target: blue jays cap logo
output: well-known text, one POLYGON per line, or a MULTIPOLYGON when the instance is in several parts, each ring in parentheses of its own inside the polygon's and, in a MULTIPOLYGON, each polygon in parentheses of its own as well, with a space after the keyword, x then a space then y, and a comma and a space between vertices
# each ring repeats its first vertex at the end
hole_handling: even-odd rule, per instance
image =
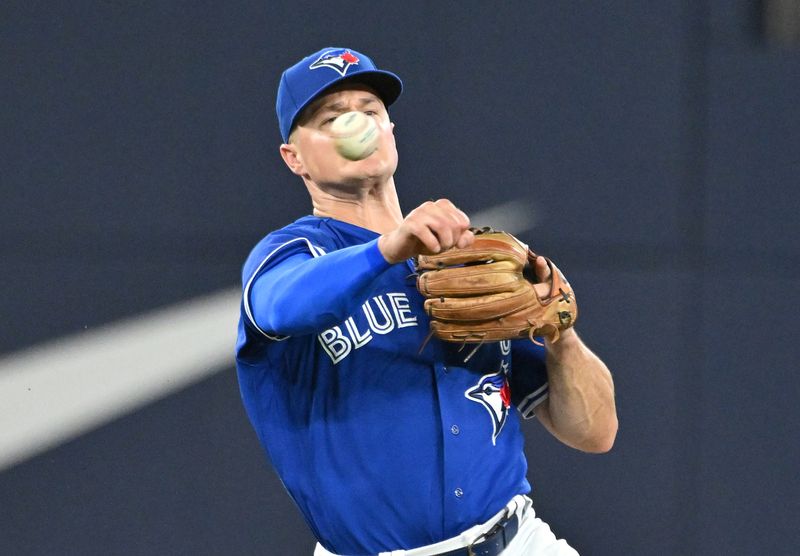
POLYGON ((327 67, 337 71, 340 75, 345 76, 348 70, 351 66, 359 64, 359 58, 353 54, 350 50, 345 49, 341 50, 331 50, 324 53, 314 62, 308 67, 312 70, 327 67))
POLYGON ((496 373, 484 375, 477 384, 465 392, 465 397, 480 404, 487 410, 491 417, 493 426, 492 443, 496 446, 496 439, 500 433, 506 421, 511 402, 509 385, 506 376, 502 370, 496 373))

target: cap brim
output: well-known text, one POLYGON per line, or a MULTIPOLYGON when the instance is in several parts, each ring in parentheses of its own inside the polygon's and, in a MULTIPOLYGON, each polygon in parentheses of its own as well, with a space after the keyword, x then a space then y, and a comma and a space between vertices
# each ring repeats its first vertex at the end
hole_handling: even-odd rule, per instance
MULTIPOLYGON (((381 70, 370 70, 347 76, 339 80, 332 85, 340 84, 344 82, 353 82, 365 84, 376 90, 376 91, 387 107, 395 102, 402 92, 402 83, 398 76, 390 72, 381 70)), ((321 93, 331 87, 327 86, 321 93)))
POLYGON ((292 121, 290 128, 290 132, 295 126, 300 115, 306 107, 323 94, 330 89, 343 83, 362 83, 374 89, 383 102, 387 107, 396 101, 402 91, 402 82, 398 76, 391 72, 376 69, 359 72, 349 75, 340 78, 327 84, 312 95, 307 102, 298 108, 292 121))

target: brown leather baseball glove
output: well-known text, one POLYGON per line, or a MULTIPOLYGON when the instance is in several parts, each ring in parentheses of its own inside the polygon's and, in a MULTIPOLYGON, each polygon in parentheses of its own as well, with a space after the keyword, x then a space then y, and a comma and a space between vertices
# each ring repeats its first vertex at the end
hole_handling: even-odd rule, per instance
POLYGON ((537 343, 536 337, 547 337, 554 342, 558 340, 560 332, 572 326, 577 318, 577 306, 574 294, 567 280, 550 259, 545 259, 550 270, 550 286, 548 296, 540 297, 529 279, 523 273, 527 264, 529 272, 534 264, 537 256, 528 246, 506 232, 484 228, 479 230, 473 229, 475 240, 472 246, 467 248, 454 248, 436 255, 420 255, 417 259, 417 288, 426 299, 424 306, 431 319, 431 332, 438 338, 449 342, 472 343, 523 338, 527 337, 537 343))

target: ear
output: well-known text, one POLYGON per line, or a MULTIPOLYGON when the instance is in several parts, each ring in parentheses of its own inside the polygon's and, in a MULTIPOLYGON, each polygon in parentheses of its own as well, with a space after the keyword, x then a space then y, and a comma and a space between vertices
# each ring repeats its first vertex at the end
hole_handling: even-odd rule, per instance
POLYGON ((288 167, 295 175, 303 175, 304 171, 304 166, 301 160, 295 145, 290 143, 285 143, 280 146, 279 150, 281 156, 288 167))

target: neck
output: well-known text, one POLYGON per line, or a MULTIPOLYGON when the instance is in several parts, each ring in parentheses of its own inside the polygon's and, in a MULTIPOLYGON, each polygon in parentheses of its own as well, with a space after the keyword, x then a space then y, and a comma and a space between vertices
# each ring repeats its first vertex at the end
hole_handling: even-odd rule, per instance
POLYGON ((358 187, 343 187, 333 186, 323 187, 309 181, 305 182, 311 197, 314 215, 320 217, 329 217, 365 228, 381 234, 387 233, 395 229, 401 223, 403 218, 393 179, 391 178, 385 182, 369 184, 364 184, 358 187))

